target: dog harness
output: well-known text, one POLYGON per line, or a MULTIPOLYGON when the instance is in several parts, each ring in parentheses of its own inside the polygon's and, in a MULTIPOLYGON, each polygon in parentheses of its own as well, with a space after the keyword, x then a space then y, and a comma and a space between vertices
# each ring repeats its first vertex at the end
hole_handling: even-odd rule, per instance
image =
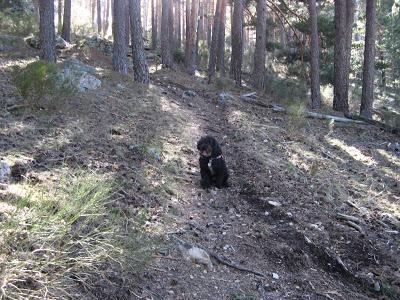
POLYGON ((214 171, 212 167, 212 161, 214 160, 221 159, 223 160, 224 158, 222 154, 221 155, 217 156, 219 157, 211 158, 208 163, 208 167, 212 175, 214 175, 214 171))

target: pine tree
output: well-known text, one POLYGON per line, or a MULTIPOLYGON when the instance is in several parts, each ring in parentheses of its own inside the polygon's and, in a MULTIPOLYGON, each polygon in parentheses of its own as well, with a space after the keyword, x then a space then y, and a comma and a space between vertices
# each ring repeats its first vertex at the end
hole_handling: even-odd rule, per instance
POLYGON ((319 74, 320 70, 319 65, 319 52, 320 54, 318 40, 319 40, 318 35, 317 15, 316 6, 316 0, 308 0, 308 7, 310 18, 311 44, 311 107, 316 108, 320 107, 321 103, 320 84, 320 78, 319 74))
POLYGON ((375 62, 375 51, 376 29, 376 0, 366 0, 366 26, 365 41, 364 54, 363 75, 362 96, 361 100, 360 115, 367 118, 372 118, 372 113, 374 97, 374 84, 375 62))
POLYGON ((112 25, 113 33, 113 41, 114 39, 113 48, 113 68, 114 70, 123 74, 127 74, 128 70, 127 65, 127 58, 126 33, 126 27, 125 16, 127 8, 125 0, 114 0, 113 15, 113 27, 112 25))
POLYGON ((70 42, 71 40, 71 0, 64 0, 64 13, 63 20, 62 33, 62 37, 65 41, 70 42))
POLYGON ((41 59, 43 59, 52 62, 56 62, 55 39, 55 34, 54 13, 55 15, 54 6, 54 1, 40 0, 39 2, 39 6, 40 22, 39 27, 40 31, 41 59))
POLYGON ((161 31, 161 54, 163 67, 167 68, 171 68, 172 67, 172 63, 171 46, 169 36, 169 9, 170 1, 168 0, 162 0, 162 10, 161 31))
POLYGON ((234 0, 234 8, 232 22, 232 45, 231 64, 230 73, 235 82, 237 86, 241 86, 241 72, 243 57, 243 0, 234 0))
POLYGON ((141 20, 140 0, 130 0, 129 5, 131 29, 131 38, 132 56, 134 73, 134 77, 135 81, 147 84, 149 81, 149 72, 146 60, 144 48, 143 33, 142 29, 141 20))
POLYGON ((266 9, 266 0, 258 0, 256 8, 257 17, 256 24, 256 40, 254 56, 253 77, 252 79, 253 85, 256 89, 262 90, 264 89, 265 79, 266 44, 266 22, 267 18, 266 9))

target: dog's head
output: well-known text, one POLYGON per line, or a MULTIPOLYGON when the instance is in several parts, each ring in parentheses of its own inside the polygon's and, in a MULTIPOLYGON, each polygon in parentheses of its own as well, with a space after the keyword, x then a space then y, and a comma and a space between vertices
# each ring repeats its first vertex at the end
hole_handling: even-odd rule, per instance
POLYGON ((200 153, 201 157, 217 157, 221 155, 222 153, 221 149, 216 140, 216 139, 210 136, 205 136, 200 139, 197 144, 197 148, 200 153))

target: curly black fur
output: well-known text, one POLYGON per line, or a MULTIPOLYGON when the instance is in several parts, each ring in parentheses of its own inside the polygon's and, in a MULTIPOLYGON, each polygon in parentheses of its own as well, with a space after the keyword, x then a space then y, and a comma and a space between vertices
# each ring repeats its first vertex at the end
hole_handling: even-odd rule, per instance
POLYGON ((221 148, 215 138, 209 136, 205 136, 200 139, 197 144, 197 148, 200 152, 200 156, 199 161, 200 165, 201 179, 201 186, 204 188, 208 188, 214 184, 217 188, 228 187, 228 179, 229 175, 225 160, 222 154, 221 148), (211 149, 211 156, 205 156, 201 155, 201 153, 211 149))

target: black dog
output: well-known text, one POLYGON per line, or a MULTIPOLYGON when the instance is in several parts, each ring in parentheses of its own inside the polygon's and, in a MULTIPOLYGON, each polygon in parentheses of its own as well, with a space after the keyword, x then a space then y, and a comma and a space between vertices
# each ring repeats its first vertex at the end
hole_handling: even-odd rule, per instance
POLYGON ((213 183, 217 188, 228 187, 228 178, 229 176, 227 167, 220 147, 215 138, 209 136, 205 136, 200 139, 197 144, 197 148, 200 153, 200 160, 199 158, 201 177, 201 186, 204 188, 209 188, 213 183))

